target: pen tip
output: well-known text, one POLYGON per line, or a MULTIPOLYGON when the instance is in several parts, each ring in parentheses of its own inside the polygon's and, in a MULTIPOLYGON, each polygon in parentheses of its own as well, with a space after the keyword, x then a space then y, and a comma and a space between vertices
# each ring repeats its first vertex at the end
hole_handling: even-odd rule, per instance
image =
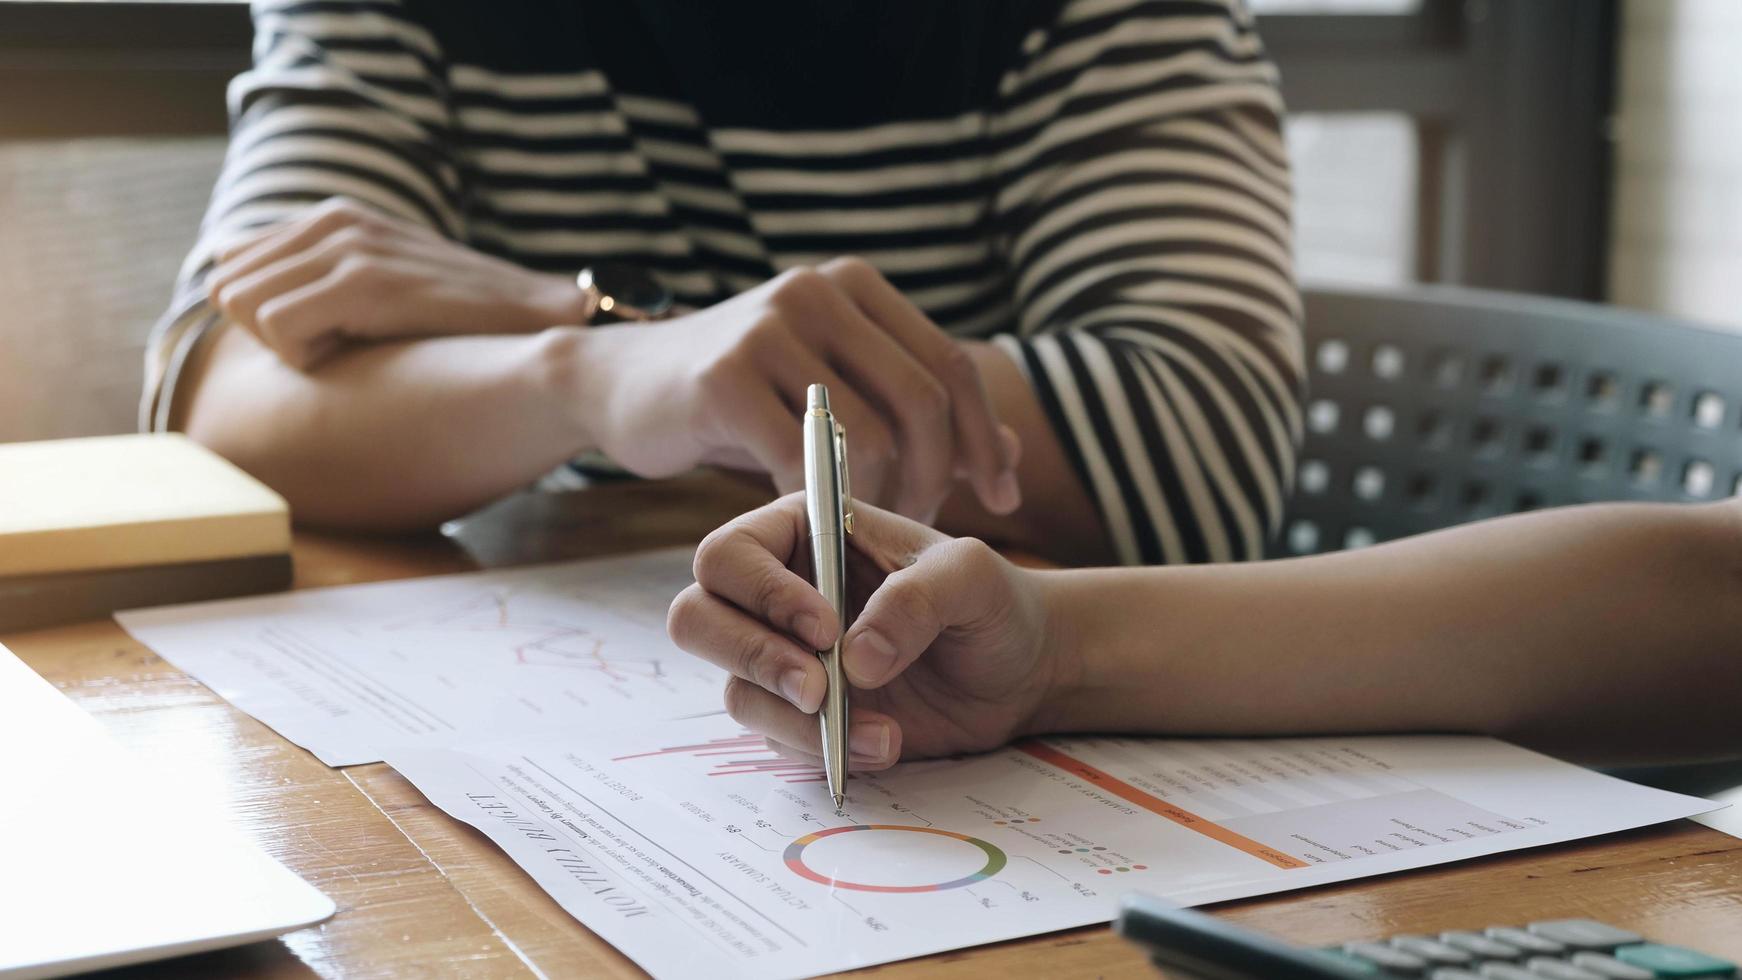
POLYGON ((843 794, 838 793, 833 795, 833 799, 838 813, 844 806, 845 799, 843 794))
POLYGON ((826 386, 821 384, 810 384, 807 390, 807 409, 830 410, 829 396, 826 386))

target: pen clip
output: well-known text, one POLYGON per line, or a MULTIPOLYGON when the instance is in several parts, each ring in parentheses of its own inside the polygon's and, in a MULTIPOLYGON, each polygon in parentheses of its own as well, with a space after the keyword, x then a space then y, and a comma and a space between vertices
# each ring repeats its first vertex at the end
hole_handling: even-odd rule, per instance
POLYGON ((834 425, 834 431, 843 516, 843 530, 848 534, 853 533, 854 507, 851 492, 846 440, 844 427, 838 420, 834 425))

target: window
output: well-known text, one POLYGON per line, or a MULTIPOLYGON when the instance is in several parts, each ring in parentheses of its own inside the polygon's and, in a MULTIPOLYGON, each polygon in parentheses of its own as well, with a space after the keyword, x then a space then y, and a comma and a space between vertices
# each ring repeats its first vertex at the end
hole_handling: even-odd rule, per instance
POLYGON ((1288 139, 1295 154, 1300 268, 1305 277, 1374 283, 1445 282, 1591 299, 1604 297, 1609 188, 1610 130, 1617 14, 1615 0, 1533 0, 1526 2, 1443 0, 1249 0, 1280 72, 1292 117, 1288 139))

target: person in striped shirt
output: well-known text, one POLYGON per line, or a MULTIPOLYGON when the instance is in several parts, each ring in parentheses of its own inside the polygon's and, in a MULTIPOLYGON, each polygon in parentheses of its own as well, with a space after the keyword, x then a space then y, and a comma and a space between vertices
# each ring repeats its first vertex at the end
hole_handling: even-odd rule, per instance
POLYGON ((1289 185, 1275 72, 1237 0, 992 0, 734 4, 649 0, 571 3, 258 2, 253 68, 231 84, 232 142, 201 235, 149 345, 143 425, 184 429, 280 489, 304 522, 382 528, 430 526, 597 451, 642 477, 713 465, 765 472, 781 490, 800 481, 797 415, 807 383, 827 382, 849 434, 857 495, 907 515, 1072 562, 1216 562, 1260 556, 1285 504, 1300 427, 1300 306, 1290 260, 1289 185), (623 264, 676 300, 675 317, 605 325, 575 273, 623 264))

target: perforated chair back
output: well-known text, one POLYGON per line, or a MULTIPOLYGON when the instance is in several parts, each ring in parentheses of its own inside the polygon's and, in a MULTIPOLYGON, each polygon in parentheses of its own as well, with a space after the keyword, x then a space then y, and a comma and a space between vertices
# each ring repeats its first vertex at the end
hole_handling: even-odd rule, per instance
POLYGON ((1419 287, 1398 291, 1317 290, 1305 296, 1309 383, 1306 436, 1289 513, 1272 553, 1295 555, 1359 546, 1510 512, 1581 502, 1614 500, 1707 501, 1742 489, 1742 337, 1653 315, 1579 302, 1443 287, 1419 287))

